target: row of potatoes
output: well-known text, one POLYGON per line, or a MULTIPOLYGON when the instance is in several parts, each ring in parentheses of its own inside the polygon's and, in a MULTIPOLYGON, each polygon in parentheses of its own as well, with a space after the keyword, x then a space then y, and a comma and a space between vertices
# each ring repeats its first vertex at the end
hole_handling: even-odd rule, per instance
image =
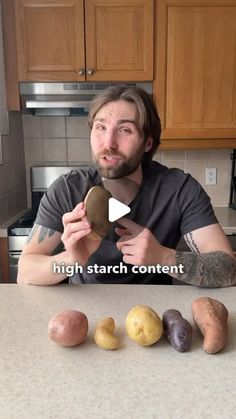
MULTIPOLYGON (((135 305, 128 313, 126 317, 125 326, 127 334, 131 339, 140 345, 145 346, 150 346, 157 342, 164 334, 174 349, 180 352, 184 352, 190 349, 192 341, 192 326, 181 314, 177 309, 170 309, 165 311, 161 319, 157 313, 150 307, 146 305, 135 305)), ((201 297, 194 300, 191 307, 193 320, 196 325, 203 335, 204 339, 203 345, 204 351, 210 354, 217 353, 225 347, 228 337, 228 311, 222 302, 209 297, 201 297)), ((76 310, 64 310, 51 318, 48 327, 48 333, 50 338, 55 342, 66 347, 78 345, 85 341, 88 333, 88 320, 85 314, 76 310)), ((120 345, 118 337, 114 335, 115 329, 115 323, 112 317, 107 317, 99 322, 96 328, 94 338, 97 345, 102 348, 108 350, 118 349, 120 345)))

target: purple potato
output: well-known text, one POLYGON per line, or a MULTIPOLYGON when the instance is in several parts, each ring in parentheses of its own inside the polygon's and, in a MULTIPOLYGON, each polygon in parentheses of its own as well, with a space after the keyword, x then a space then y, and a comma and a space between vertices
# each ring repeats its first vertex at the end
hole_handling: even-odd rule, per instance
POLYGON ((190 349, 192 341, 192 327, 188 321, 182 317, 181 313, 177 310, 173 309, 168 309, 170 310, 165 311, 162 317, 162 320, 164 332, 168 340, 175 350, 182 352, 188 351, 190 349))

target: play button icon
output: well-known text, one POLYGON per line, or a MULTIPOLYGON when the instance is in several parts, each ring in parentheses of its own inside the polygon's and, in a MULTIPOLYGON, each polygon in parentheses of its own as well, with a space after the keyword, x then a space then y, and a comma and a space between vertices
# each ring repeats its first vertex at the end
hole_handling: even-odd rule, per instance
POLYGON ((115 198, 111 198, 109 199, 108 212, 108 218, 110 222, 113 222, 117 220, 127 214, 131 211, 130 207, 122 203, 116 199, 115 198))

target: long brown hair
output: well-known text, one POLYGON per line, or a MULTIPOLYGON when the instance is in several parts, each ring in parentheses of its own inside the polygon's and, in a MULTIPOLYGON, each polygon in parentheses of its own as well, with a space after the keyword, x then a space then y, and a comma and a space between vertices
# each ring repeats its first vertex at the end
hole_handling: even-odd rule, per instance
POLYGON ((110 86, 94 98, 90 106, 88 118, 88 125, 92 130, 94 119, 98 111, 106 104, 113 101, 122 100, 135 104, 138 112, 138 128, 145 141, 150 137, 152 138, 153 142, 151 149, 147 152, 144 153, 142 164, 146 167, 151 162, 152 158, 160 143, 161 127, 161 123, 156 106, 151 96, 144 90, 140 87, 136 86, 125 86, 117 85, 115 86, 110 86))

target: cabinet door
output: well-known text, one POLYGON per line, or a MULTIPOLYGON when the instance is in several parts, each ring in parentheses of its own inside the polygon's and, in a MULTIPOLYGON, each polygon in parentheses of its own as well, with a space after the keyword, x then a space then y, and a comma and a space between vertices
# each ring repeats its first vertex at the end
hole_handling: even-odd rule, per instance
POLYGON ((158 0, 157 21, 157 40, 156 97, 162 122, 163 129, 162 138, 174 141, 164 141, 163 144, 173 148, 190 144, 197 148, 236 147, 236 55, 236 0, 231 0, 158 0), (181 139, 189 140, 181 143, 181 139), (197 140, 191 142, 191 138, 197 140))
POLYGON ((16 14, 18 61, 18 73, 20 81, 27 80, 32 80, 36 81, 45 80, 84 80, 85 76, 79 70, 85 68, 84 55, 84 17, 83 0, 16 0, 16 14))
POLYGON ((9 283, 10 281, 9 261, 8 256, 8 239, 4 237, 0 237, 0 283, 9 283))
POLYGON ((153 80, 153 32, 154 10, 153 0, 112 0, 108 1, 100 0, 85 0, 85 7, 86 50, 86 58, 87 80, 107 81, 120 80, 153 80))

